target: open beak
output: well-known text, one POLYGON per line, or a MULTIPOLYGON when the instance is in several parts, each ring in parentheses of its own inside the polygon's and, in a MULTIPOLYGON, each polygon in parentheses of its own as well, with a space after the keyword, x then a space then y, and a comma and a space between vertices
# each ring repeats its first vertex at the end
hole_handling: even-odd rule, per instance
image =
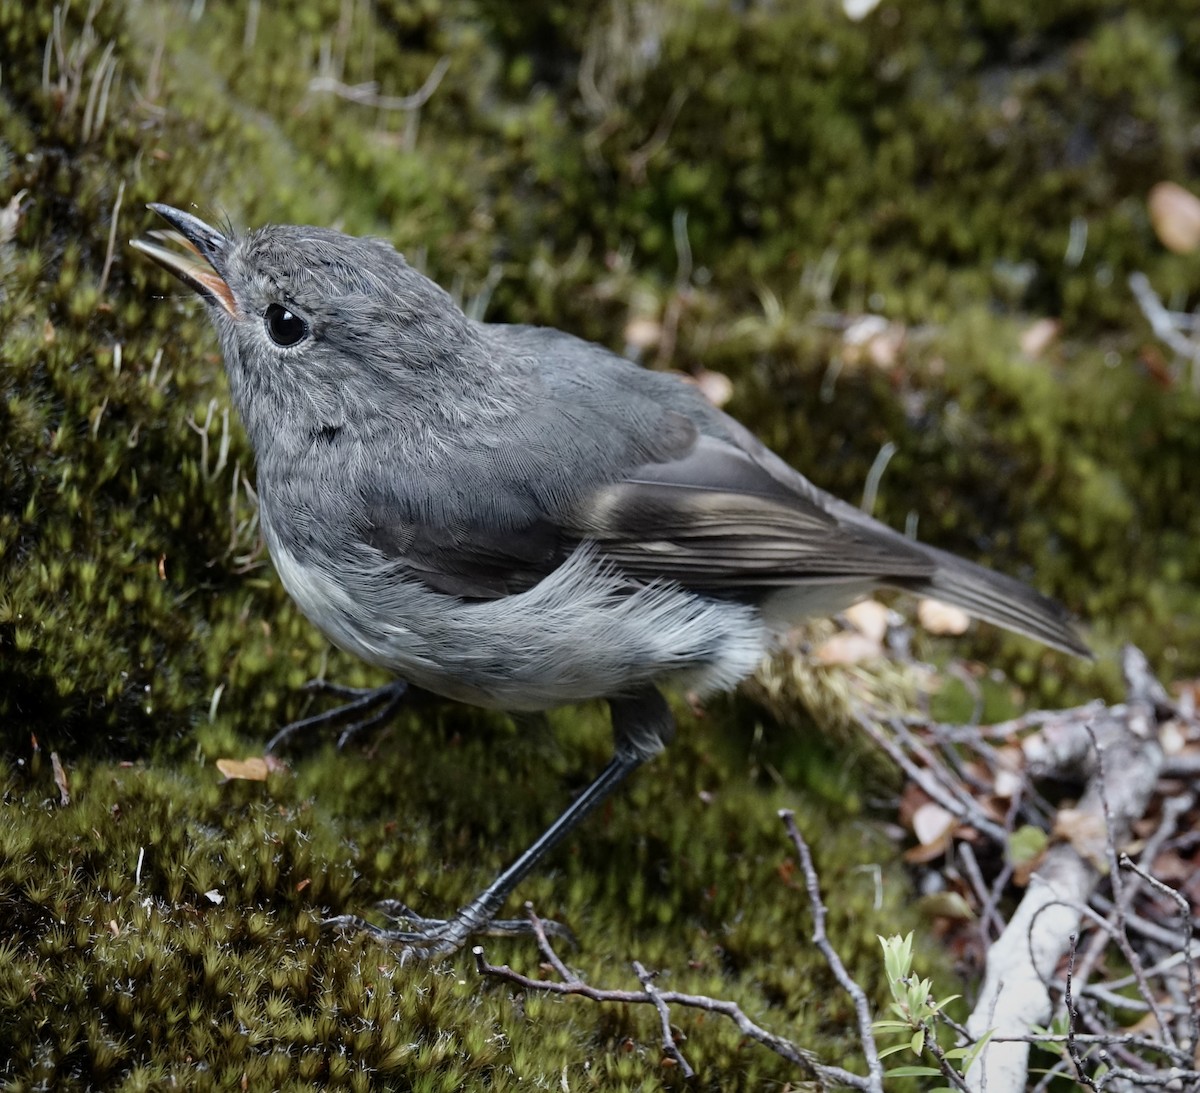
POLYGON ((239 315, 232 292, 221 273, 230 245, 227 239, 195 216, 164 204, 152 203, 148 207, 166 220, 175 231, 150 231, 149 238, 132 240, 130 245, 176 276, 194 290, 217 303, 232 317, 239 315), (168 242, 184 249, 176 250, 163 245, 168 242))

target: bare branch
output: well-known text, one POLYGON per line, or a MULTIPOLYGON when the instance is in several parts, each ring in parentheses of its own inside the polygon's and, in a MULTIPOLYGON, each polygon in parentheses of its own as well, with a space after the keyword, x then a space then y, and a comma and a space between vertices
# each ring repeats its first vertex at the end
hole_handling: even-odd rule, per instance
POLYGON ((668 1055, 681 1069, 686 1078, 693 1078, 696 1074, 678 1047, 671 1024, 669 1008, 653 982, 654 976, 639 961, 633 961, 633 966, 635 973, 659 1014, 663 1040, 663 1048, 668 1055))
POLYGON ((779 812, 799 856, 813 915, 813 942, 828 963, 839 983, 851 998, 855 1006, 860 1038, 871 1079, 876 1084, 867 1088, 883 1090, 884 1072, 875 1043, 870 1006, 865 993, 849 974, 836 951, 829 942, 825 931, 826 909, 821 896, 819 880, 810 850, 799 829, 792 811, 785 809, 779 812))
POLYGON ((1194 955, 1194 935, 1196 927, 1188 902, 1181 893, 1153 877, 1130 859, 1127 855, 1121 854, 1119 863, 1121 867, 1131 870, 1157 891, 1171 899, 1176 905, 1179 911, 1183 944, 1183 961, 1187 975, 1189 1003, 1189 1046, 1194 1058, 1200 1046, 1200 990, 1197 983, 1197 961, 1194 955))
MULTIPOLYGON (((947 786, 942 779, 916 763, 875 722, 868 713, 856 712, 855 717, 859 725, 893 760, 902 771, 932 799, 961 821, 975 827, 1000 844, 1006 842, 1007 834, 1003 827, 990 818, 964 790, 947 786)), ((911 735, 901 721, 894 719, 889 723, 892 729, 911 735)))
POLYGON ((1067 1011, 1068 1019, 1067 1049, 1075 1070, 1075 1078, 1089 1088, 1095 1090, 1096 1086, 1089 1075, 1079 1051, 1078 1041, 1075 1034, 1078 1015, 1073 1003, 1072 984, 1077 943, 1077 934, 1072 934, 1069 939, 1069 956, 1064 1003, 1067 1011))
POLYGON ((678 1005, 720 1014, 731 1019, 743 1035, 760 1043, 797 1066, 806 1079, 861 1090, 865 1093, 878 1093, 879 1088, 872 1080, 837 1067, 820 1063, 813 1054, 772 1033, 753 1022, 735 1002, 674 991, 659 991, 653 996, 646 991, 615 990, 596 988, 574 977, 565 982, 533 979, 505 965, 492 965, 485 959, 483 946, 475 946, 472 950, 479 974, 511 983, 527 991, 580 996, 599 1003, 678 1005))
POLYGON ((1200 383, 1200 341, 1184 334, 1176 317, 1162 303, 1147 277, 1142 272, 1133 272, 1128 279, 1128 284, 1142 312, 1156 336, 1178 355, 1190 362, 1193 370, 1193 384, 1200 383))

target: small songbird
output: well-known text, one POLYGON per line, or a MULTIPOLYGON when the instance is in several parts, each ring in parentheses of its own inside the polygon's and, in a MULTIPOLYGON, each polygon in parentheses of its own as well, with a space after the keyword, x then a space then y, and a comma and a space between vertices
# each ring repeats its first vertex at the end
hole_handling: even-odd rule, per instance
POLYGON ((278 225, 224 235, 186 211, 151 205, 175 230, 132 244, 203 296, 221 343, 232 397, 255 450, 262 530, 279 578, 306 616, 336 645, 433 693, 510 712, 541 710, 601 697, 610 705, 615 749, 610 763, 544 834, 482 893, 447 920, 411 919, 405 928, 373 930, 421 957, 449 953, 489 924, 520 879, 635 768, 661 751, 675 730, 662 687, 704 693, 731 688, 754 670, 777 636, 796 618, 832 614, 882 586, 931 596, 1071 654, 1089 655, 1061 607, 1020 582, 904 536, 814 486, 681 378, 644 368, 558 329, 476 322, 386 242, 316 227, 278 225))

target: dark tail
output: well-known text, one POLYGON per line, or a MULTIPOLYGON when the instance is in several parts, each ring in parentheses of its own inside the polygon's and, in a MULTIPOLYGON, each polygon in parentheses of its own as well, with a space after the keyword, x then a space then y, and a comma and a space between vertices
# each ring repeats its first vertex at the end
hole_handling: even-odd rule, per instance
POLYGON ((937 564, 932 579, 903 582, 902 587, 921 595, 927 595, 960 607, 972 615, 1009 630, 1031 637, 1057 649, 1092 660, 1093 654, 1077 633, 1065 608, 1019 581, 932 547, 924 547, 937 564))

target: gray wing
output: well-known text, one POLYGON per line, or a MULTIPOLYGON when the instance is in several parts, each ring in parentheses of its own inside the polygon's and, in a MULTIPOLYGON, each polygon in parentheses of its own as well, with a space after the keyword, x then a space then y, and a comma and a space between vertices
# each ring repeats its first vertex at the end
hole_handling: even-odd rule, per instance
POLYGON ((693 589, 721 593, 764 591, 814 581, 922 579, 932 577, 934 566, 923 551, 901 537, 882 537, 836 519, 813 498, 794 491, 729 442, 692 431, 684 451, 676 444, 676 457, 629 467, 611 466, 611 474, 572 490, 563 474, 514 479, 496 472, 509 461, 495 459, 494 449, 464 460, 462 473, 473 475, 475 504, 447 512, 443 503, 436 519, 425 518, 393 497, 376 497, 366 506, 361 538, 434 589, 465 598, 492 599, 525 591, 555 569, 583 542, 591 542, 636 583, 667 579, 693 589))
POLYGON ((382 497, 366 510, 367 518, 357 537, 387 558, 401 563, 403 567, 433 590, 465 599, 494 599, 516 594, 531 588, 568 558, 571 547, 551 520, 527 517, 513 523, 465 519, 449 524, 424 520, 382 497))
POLYGON ((684 458, 637 467, 621 480, 587 494, 565 517, 564 523, 574 539, 596 541, 602 553, 630 574, 642 579, 670 579, 689 587, 716 592, 777 588, 811 582, 863 580, 887 581, 930 578, 935 567, 924 551, 900 537, 875 535, 871 528, 842 523, 812 496, 796 492, 727 440, 701 435, 684 458))
POLYGON ((597 491, 574 513, 574 530, 599 544, 602 551, 628 573, 643 579, 665 578, 701 590, 754 596, 756 592, 812 583, 827 584, 848 581, 894 587, 959 605, 972 615, 1078 656, 1092 656, 1074 629, 1065 608, 1020 581, 903 536, 851 506, 821 492, 746 434, 752 445, 736 448, 732 442, 703 436, 685 459, 638 468, 626 479, 597 491))

